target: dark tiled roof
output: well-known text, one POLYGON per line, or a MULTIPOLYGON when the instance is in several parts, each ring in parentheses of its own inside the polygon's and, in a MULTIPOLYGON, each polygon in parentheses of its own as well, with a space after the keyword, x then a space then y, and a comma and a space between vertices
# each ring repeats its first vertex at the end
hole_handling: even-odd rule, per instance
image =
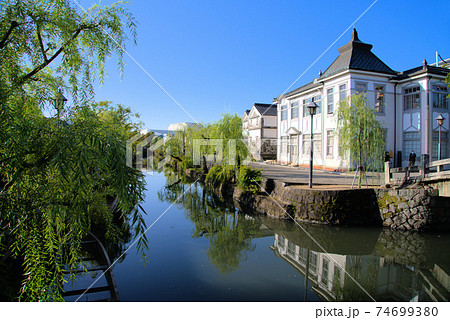
POLYGON ((272 116, 277 116, 277 105, 275 104, 269 104, 255 103, 254 106, 258 111, 261 115, 272 116))
POLYGON ((318 87, 322 85, 320 82, 316 82, 314 81, 307 84, 289 92, 285 94, 285 97, 289 97, 294 95, 308 90, 313 88, 318 87))
POLYGON ((322 79, 348 69, 369 71, 388 74, 395 74, 397 73, 390 68, 374 54, 371 51, 373 46, 359 40, 356 29, 353 29, 351 40, 345 45, 339 48, 340 55, 338 57, 328 68, 319 79, 322 79))
POLYGON ((250 112, 250 110, 248 109, 246 110, 245 110, 244 114, 248 115, 250 112))
POLYGON ((450 69, 439 67, 434 66, 426 65, 426 61, 424 61, 425 64, 419 67, 413 68, 399 73, 394 77, 390 79, 395 80, 401 80, 425 73, 439 75, 446 76, 449 72, 450 74, 450 69))

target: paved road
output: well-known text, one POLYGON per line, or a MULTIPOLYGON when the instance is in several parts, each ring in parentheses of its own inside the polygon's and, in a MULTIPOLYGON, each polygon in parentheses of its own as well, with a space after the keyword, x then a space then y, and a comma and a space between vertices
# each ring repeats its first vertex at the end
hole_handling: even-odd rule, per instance
MULTIPOLYGON (((284 165, 272 164, 268 164, 260 162, 253 162, 250 166, 263 169, 263 176, 288 183, 297 184, 309 184, 309 168, 299 167, 293 167, 284 165)), ((350 173, 333 172, 322 170, 315 170, 313 172, 313 185, 351 185, 354 178, 354 172, 350 173)), ((369 186, 374 185, 384 185, 384 175, 381 173, 377 179, 377 173, 367 172, 367 182, 369 186)), ((355 184, 356 186, 358 182, 358 177, 355 184)), ((365 185, 365 181, 363 181, 363 185, 365 185)))

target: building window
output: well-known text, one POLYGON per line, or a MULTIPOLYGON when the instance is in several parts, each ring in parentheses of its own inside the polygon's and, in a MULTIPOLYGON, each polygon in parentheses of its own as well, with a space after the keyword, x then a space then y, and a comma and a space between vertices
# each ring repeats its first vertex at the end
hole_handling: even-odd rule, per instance
POLYGON ((315 274, 317 271, 317 267, 318 257, 316 252, 312 252, 311 250, 309 258, 310 267, 310 271, 314 272, 315 274))
MULTIPOLYGON (((441 159, 449 158, 448 157, 448 132, 445 132, 441 131, 441 159)), ((438 155, 439 137, 439 131, 433 131, 432 150, 432 155, 433 159, 438 159, 438 155)))
POLYGON ((281 146, 281 153, 287 154, 288 144, 287 138, 289 137, 282 137, 281 146))
POLYGON ((448 101, 447 96, 448 94, 447 87, 442 85, 434 85, 432 86, 433 94, 433 108, 446 109, 447 111, 448 107, 448 101))
POLYGON ((295 244, 293 242, 289 241, 288 242, 288 255, 295 259, 295 244))
POLYGON ((291 144, 291 154, 295 156, 298 154, 298 136, 291 136, 290 140, 291 144))
POLYGON ((413 149, 418 157, 420 157, 421 153, 421 149, 420 132, 416 131, 414 132, 404 132, 403 143, 403 152, 404 152, 403 156, 405 160, 409 159, 409 155, 413 149))
POLYGON ((321 113, 321 96, 319 95, 314 97, 313 96, 312 101, 316 103, 318 107, 315 114, 317 115, 321 113))
POLYGON ((385 101, 384 97, 385 95, 384 90, 385 92, 385 86, 383 85, 376 85, 374 86, 375 92, 375 112, 380 113, 384 113, 384 107, 385 101))
POLYGON ((321 283, 326 286, 327 286, 328 282, 329 270, 329 260, 325 258, 323 258, 322 262, 322 266, 321 283))
POLYGON ((306 155, 310 153, 310 136, 309 134, 305 134, 301 137, 303 137, 302 144, 302 149, 303 155, 306 155))
POLYGON ((333 88, 331 88, 327 90, 327 112, 328 114, 332 114, 334 111, 334 95, 333 88))
POLYGON ((332 130, 327 130, 327 143, 326 156, 329 157, 333 157, 334 149, 334 131, 332 130))
POLYGON ((404 90, 404 110, 408 110, 420 108, 420 87, 418 86, 416 87, 409 88, 404 90))
POLYGON ((303 115, 304 117, 309 116, 309 112, 307 106, 308 103, 312 101, 312 99, 310 98, 306 99, 304 99, 303 102, 303 115))
POLYGON ((278 248, 281 248, 279 249, 284 250, 285 246, 285 238, 283 236, 279 235, 278 238, 278 248))
POLYGON ((305 117, 310 116, 309 111, 307 107, 307 104, 312 101, 316 103, 318 107, 316 110, 316 115, 321 113, 321 96, 319 95, 312 98, 306 99, 303 100, 303 116, 305 117))
POLYGON ((291 119, 297 119, 299 115, 299 108, 298 110, 299 105, 298 102, 294 102, 293 104, 292 102, 291 109, 291 119))
POLYGON ((363 83, 357 82, 356 85, 356 94, 366 93, 367 91, 367 83, 363 83))
POLYGON ((336 282, 341 282, 341 270, 339 266, 335 265, 334 268, 334 278, 336 282))
POLYGON ((339 98, 341 102, 346 99, 347 95, 347 85, 345 84, 343 84, 339 86, 339 98))
POLYGON ((301 248, 300 246, 299 251, 299 256, 298 260, 303 266, 306 265, 306 259, 308 251, 309 250, 305 248, 301 248))
POLYGON ((287 120, 287 105, 282 105, 281 108, 281 121, 287 120))
POLYGON ((334 269, 333 286, 337 285, 336 286, 339 288, 341 285, 341 279, 342 275, 340 267, 338 265, 334 265, 334 269))
MULTIPOLYGON (((316 157, 320 158, 322 153, 322 151, 321 134, 313 134, 314 155, 315 159, 316 157)), ((302 149, 303 155, 308 155, 310 152, 310 139, 311 135, 309 134, 304 134, 303 137, 302 145, 302 149)))

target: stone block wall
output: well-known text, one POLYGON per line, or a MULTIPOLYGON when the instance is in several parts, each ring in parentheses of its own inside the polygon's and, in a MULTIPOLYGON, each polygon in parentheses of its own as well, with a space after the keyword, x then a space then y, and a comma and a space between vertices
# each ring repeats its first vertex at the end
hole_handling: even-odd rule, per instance
POLYGON ((381 189, 377 190, 377 196, 380 215, 383 221, 383 226, 396 230, 411 230, 420 231, 432 229, 449 229, 450 215, 448 201, 444 198, 438 196, 438 191, 428 187, 419 187, 408 189, 381 189))
POLYGON ((275 181, 271 179, 263 179, 262 186, 266 192, 256 195, 245 192, 237 188, 234 190, 233 199, 236 206, 242 210, 256 212, 283 219, 290 219, 291 217, 299 221, 320 224, 343 225, 382 225, 377 204, 375 191, 371 189, 337 190, 315 190, 300 188, 297 186, 286 186, 281 182, 275 181))
POLYGON ((265 191, 257 195, 245 192, 237 188, 233 189, 233 200, 237 208, 243 211, 259 213, 282 219, 288 219, 293 218, 298 221, 318 224, 337 225, 359 225, 382 226, 395 230, 414 231, 437 230, 450 230, 450 198, 438 196, 438 191, 428 187, 419 187, 408 189, 381 189, 319 190, 300 188, 296 186, 287 186, 283 183, 269 179, 263 179, 262 186, 265 191))

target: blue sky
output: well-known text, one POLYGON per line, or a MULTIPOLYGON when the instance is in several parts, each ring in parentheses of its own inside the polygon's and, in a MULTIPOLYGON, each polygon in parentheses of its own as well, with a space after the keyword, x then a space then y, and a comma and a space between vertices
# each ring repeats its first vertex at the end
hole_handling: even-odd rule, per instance
MULTIPOLYGON (((211 122, 219 119, 221 114, 227 112, 241 115, 256 102, 271 103, 273 98, 283 93, 375 0, 342 1, 236 1, 162 0, 158 1, 136 0, 127 6, 138 22, 138 42, 136 47, 130 43, 127 49, 130 55, 198 122, 211 122)), ((450 20, 446 15, 450 10, 450 1, 398 1, 378 0, 355 24, 360 39, 374 46, 372 51, 394 70, 401 71, 421 65, 424 58, 430 63, 435 62, 435 51, 445 58, 450 58, 450 20)), ((108 63, 108 76, 103 86, 96 91, 96 100, 109 100, 129 106, 140 115, 147 128, 166 129, 169 124, 194 120, 177 105, 131 58, 127 57, 124 78, 121 82, 114 62, 108 63)), ((309 82, 328 67, 338 55, 337 49, 349 41, 351 34, 351 27, 290 90, 309 82)), ((79 0, 80 4, 87 7, 93 1, 79 0)), ((106 4, 114 1, 101 1, 106 4)))

